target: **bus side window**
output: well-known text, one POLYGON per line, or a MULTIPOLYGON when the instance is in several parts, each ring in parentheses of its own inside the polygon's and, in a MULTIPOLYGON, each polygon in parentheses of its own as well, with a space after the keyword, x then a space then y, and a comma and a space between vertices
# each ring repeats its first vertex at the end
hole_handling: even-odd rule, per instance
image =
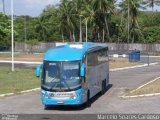
POLYGON ((90 52, 87 56, 87 66, 90 67, 98 65, 98 59, 97 54, 98 56, 97 52, 92 52, 91 54, 90 52))
POLYGON ((102 49, 98 51, 98 64, 100 64, 104 63, 108 61, 108 52, 107 48, 103 49, 102 49))

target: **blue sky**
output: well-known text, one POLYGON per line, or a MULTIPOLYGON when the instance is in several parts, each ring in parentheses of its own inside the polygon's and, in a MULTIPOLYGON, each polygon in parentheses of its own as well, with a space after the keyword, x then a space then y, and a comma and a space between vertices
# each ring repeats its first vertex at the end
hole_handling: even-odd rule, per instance
MULTIPOLYGON (((38 16, 47 5, 52 4, 58 4, 60 0, 13 0, 14 2, 14 14, 19 15, 25 15, 38 16)), ((11 0, 5 0, 6 13, 9 14, 10 14, 10 4, 11 0)), ((2 11, 2 0, 0 0, 0 11, 2 11)))
MULTIPOLYGON (((13 0, 14 2, 14 14, 19 15, 25 15, 38 16, 47 5, 52 4, 58 4, 60 0, 13 0)), ((12 0, 5 0, 6 13, 9 14, 10 14, 10 1, 12 0)), ((2 11, 2 0, 0 0, 0 11, 2 11)), ((160 12, 160 7, 156 6, 155 5, 155 10, 159 10, 160 12)), ((147 10, 151 10, 149 7, 147 10)))

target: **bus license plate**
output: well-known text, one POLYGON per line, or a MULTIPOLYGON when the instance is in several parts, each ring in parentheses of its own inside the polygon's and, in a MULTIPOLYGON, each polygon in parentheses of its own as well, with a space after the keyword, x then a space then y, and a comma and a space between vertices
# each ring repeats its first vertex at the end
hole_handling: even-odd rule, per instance
POLYGON ((64 102, 63 101, 59 101, 56 103, 60 104, 64 104, 64 102))

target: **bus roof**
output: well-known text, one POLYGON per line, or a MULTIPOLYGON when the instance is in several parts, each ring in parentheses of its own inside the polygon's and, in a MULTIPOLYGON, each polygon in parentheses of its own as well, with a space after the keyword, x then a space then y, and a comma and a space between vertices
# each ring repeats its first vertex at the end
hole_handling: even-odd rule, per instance
POLYGON ((97 48, 97 49, 100 48, 104 48, 108 46, 103 44, 87 43, 71 43, 67 44, 69 43, 66 44, 62 46, 53 47, 48 50, 45 54, 44 56, 44 60, 49 61, 67 61, 82 60, 83 57, 85 53, 91 50, 93 50, 97 48))

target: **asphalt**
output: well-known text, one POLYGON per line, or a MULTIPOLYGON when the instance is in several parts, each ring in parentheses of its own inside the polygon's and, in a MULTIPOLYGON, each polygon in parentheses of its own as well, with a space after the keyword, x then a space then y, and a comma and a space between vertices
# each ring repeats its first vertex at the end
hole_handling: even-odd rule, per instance
POLYGON ((44 110, 44 106, 41 103, 40 95, 40 91, 32 92, 13 96, 2 98, 0 98, 0 113, 17 114, 70 114, 98 114, 102 113, 106 114, 113 113, 134 113, 143 114, 150 113, 159 114, 160 112, 160 96, 149 97, 124 99, 119 97, 127 90, 132 89, 133 89, 159 76, 160 76, 160 65, 155 65, 157 66, 152 66, 148 67, 138 68, 127 70, 112 72, 110 74, 110 86, 104 95, 101 96, 100 94, 96 95, 91 101, 92 101, 91 107, 85 108, 87 107, 81 106, 56 106, 52 107, 48 110, 44 110))

